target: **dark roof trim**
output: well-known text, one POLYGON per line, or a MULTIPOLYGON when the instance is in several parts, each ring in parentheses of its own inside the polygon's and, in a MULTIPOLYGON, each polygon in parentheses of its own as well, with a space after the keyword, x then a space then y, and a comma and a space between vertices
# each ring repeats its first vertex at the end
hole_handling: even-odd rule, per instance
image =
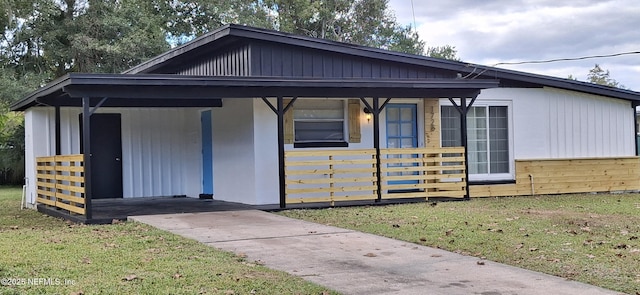
POLYGON ((482 78, 513 80, 528 83, 593 94, 634 101, 640 101, 640 93, 634 91, 583 82, 567 79, 535 74, 486 66, 409 54, 327 40, 263 29, 230 24, 206 34, 188 43, 173 49, 126 71, 123 73, 147 73, 161 67, 172 59, 224 37, 233 37, 246 38, 305 47, 371 58, 436 68, 458 72, 465 76, 471 73, 471 76, 478 75, 482 78))
POLYGON ((245 98, 287 96, 308 97, 390 97, 401 98, 473 97, 482 89, 498 87, 498 82, 494 80, 434 79, 430 80, 346 79, 302 79, 275 77, 225 77, 161 75, 93 74, 80 74, 74 73, 65 76, 47 85, 11 106, 13 111, 21 111, 40 104, 51 105, 78 105, 80 97, 108 97, 112 101, 110 106, 124 106, 137 105, 129 100, 144 102, 145 106, 154 106, 158 100, 175 100, 167 104, 180 106, 180 102, 199 100, 218 100, 222 98, 245 98))

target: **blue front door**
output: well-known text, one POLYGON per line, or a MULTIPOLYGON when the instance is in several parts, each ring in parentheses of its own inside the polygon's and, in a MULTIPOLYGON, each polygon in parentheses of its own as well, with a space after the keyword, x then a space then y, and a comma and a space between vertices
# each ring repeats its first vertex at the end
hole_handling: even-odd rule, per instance
POLYGON ((202 148, 202 176, 203 184, 202 189, 203 189, 202 193, 204 194, 213 195, 213 159, 212 136, 212 112, 209 110, 201 112, 202 148))
MULTIPOLYGON (((387 142, 387 148, 415 148, 418 146, 417 117, 417 108, 415 104, 390 104, 386 106, 386 120, 387 142)), ((389 184, 404 184, 417 183, 417 181, 411 180, 405 181, 390 181, 389 184)), ((413 163, 405 163, 391 164, 390 162, 389 167, 413 166, 413 163)), ((411 175, 417 172, 393 172, 388 175, 411 175)), ((402 155, 402 157, 414 157, 417 155, 402 155)), ((389 155, 389 157, 399 157, 399 155, 389 155)))

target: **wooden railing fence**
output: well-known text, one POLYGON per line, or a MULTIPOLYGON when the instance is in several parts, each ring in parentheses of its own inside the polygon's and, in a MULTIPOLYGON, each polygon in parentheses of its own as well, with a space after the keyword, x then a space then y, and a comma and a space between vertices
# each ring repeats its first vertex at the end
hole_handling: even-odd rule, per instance
POLYGON ((37 203, 51 206, 68 211, 71 214, 86 215, 85 198, 83 157, 82 153, 77 155, 65 155, 36 158, 37 198, 37 203))
POLYGON ((449 148, 381 149, 381 175, 382 183, 377 183, 375 149, 339 150, 285 151, 286 199, 288 204, 298 203, 329 202, 333 205, 336 201, 373 200, 377 199, 377 188, 381 186, 383 199, 444 197, 463 198, 466 193, 466 185, 464 155, 464 147, 453 147, 449 148))

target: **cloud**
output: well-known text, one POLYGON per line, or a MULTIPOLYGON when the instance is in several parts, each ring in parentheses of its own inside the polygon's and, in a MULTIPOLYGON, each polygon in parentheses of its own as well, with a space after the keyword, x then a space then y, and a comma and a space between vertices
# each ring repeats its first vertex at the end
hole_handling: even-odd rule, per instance
MULTIPOLYGON (((430 3, 418 0, 390 0, 389 5, 390 9, 395 11, 397 18, 411 25, 414 11, 418 31, 422 39, 426 41, 428 46, 454 45, 458 50, 458 56, 465 61, 489 65, 499 62, 542 60, 608 54, 640 50, 640 1, 630 0, 603 1, 599 0, 491 0, 487 1, 465 0, 453 0, 430 3)), ((529 71, 533 70, 537 73, 565 77, 571 74, 581 79, 585 79, 589 69, 597 63, 610 71, 613 78, 633 89, 640 90, 640 78, 638 70, 640 63, 640 54, 622 57, 597 59, 575 62, 550 63, 543 66, 513 66, 508 68, 516 70, 529 71)))

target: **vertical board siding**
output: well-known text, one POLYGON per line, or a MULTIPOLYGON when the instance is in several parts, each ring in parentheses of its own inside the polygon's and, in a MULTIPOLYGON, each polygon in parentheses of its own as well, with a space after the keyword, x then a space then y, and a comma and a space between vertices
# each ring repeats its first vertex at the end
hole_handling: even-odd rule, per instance
POLYGON ((548 141, 551 158, 591 157, 621 156, 633 155, 633 114, 629 102, 573 92, 552 90, 546 92, 548 96, 549 108, 549 119, 551 123, 549 127, 550 140, 548 141))
POLYGON ((640 180, 638 176, 640 172, 640 157, 624 157, 620 158, 585 158, 563 159, 516 160, 516 184, 486 185, 470 185, 470 197, 488 197, 511 196, 553 194, 599 192, 633 191, 640 190, 640 180))
MULTIPOLYGON (((199 134, 200 130, 198 110, 190 108, 173 109, 159 108, 100 108, 97 113, 118 113, 122 115, 123 188, 124 197, 143 197, 184 195, 195 197, 200 193, 201 185, 200 159, 201 155, 199 134)), ((79 108, 61 108, 61 129, 62 155, 79 153, 79 108)), ((54 154, 54 113, 52 108, 41 113, 49 126, 46 130, 46 135, 40 136, 35 144, 45 143, 48 152, 38 152, 35 156, 45 156, 54 154)))
POLYGON ((515 159, 542 159, 598 157, 635 156, 635 147, 634 114, 629 101, 546 87, 541 89, 503 88, 483 90, 476 102, 499 102, 510 101, 513 108, 512 117, 513 127, 510 134, 513 138, 515 159))
POLYGON ((215 53, 211 57, 207 58, 205 57, 185 66, 176 72, 176 74, 183 75, 216 76, 248 76, 250 73, 249 61, 250 51, 249 45, 244 45, 215 53))
POLYGON ((250 56, 252 68, 251 75, 256 76, 307 77, 318 78, 395 78, 399 79, 406 78, 455 78, 455 73, 404 64, 384 61, 315 49, 279 44, 273 44, 269 42, 257 42, 251 44, 250 56))

